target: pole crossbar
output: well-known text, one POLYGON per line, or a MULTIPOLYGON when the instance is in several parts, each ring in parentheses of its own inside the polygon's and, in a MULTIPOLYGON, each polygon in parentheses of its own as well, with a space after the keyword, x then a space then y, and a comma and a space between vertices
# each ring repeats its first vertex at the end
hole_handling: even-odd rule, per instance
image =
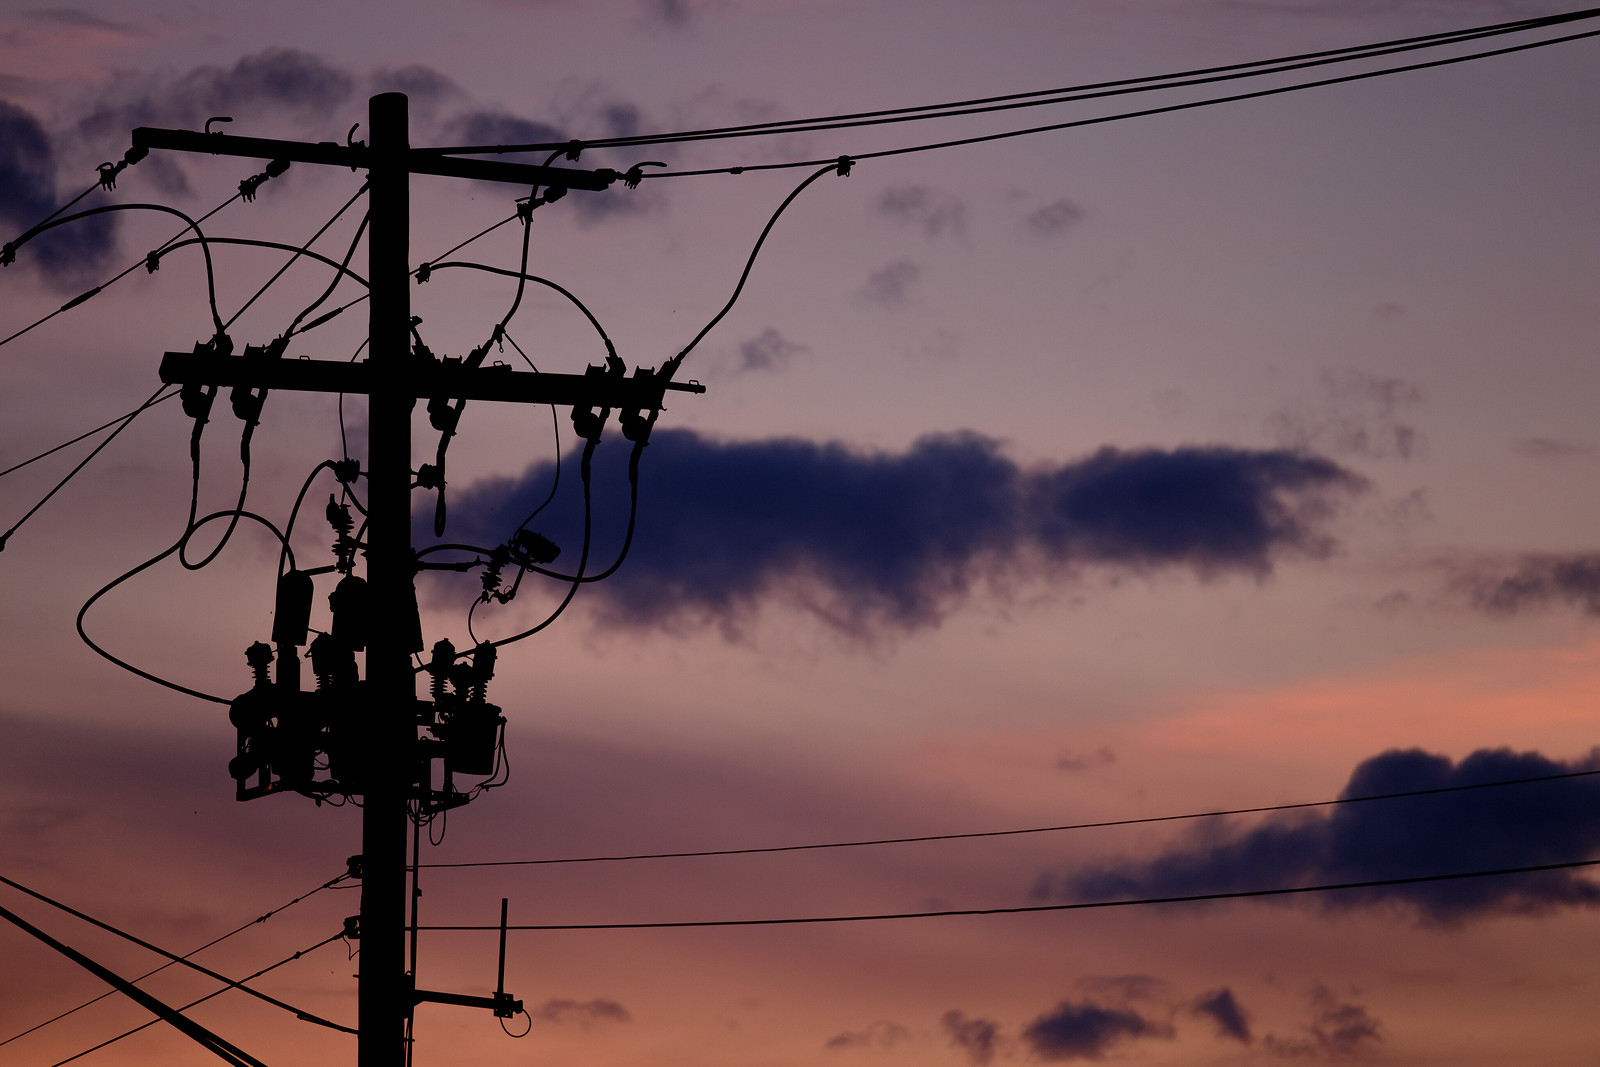
MULTIPOLYGON (((661 408, 665 390, 704 393, 706 387, 698 382, 670 382, 649 371, 639 371, 632 377, 604 374, 540 373, 514 370, 506 365, 471 367, 459 362, 414 362, 405 383, 414 398, 460 398, 465 400, 603 407, 627 410, 661 408)), ((380 370, 371 363, 305 359, 256 359, 240 356, 219 357, 208 353, 165 352, 159 374, 163 383, 253 387, 331 393, 370 394, 392 374, 380 370)))
MULTIPOLYGON (((131 132, 134 152, 156 149, 347 167, 352 170, 372 168, 375 150, 361 143, 342 145, 332 142, 307 142, 138 126, 131 132)), ((531 186, 545 186, 572 190, 603 191, 623 175, 609 168, 594 171, 501 161, 438 156, 407 148, 393 154, 389 165, 404 173, 434 175, 531 186)))

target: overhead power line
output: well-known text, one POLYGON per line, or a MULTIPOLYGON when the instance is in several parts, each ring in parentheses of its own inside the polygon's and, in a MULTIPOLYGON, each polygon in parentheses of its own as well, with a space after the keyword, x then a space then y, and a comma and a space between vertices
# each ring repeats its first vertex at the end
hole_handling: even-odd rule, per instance
MULTIPOLYGON (((1600 865, 1600 860, 1582 860, 1570 862, 1323 884, 1042 905, 972 909, 949 909, 930 911, 806 917, 619 923, 508 925, 505 930, 532 931, 655 929, 816 924, 1068 911, 1254 898, 1352 890, 1513 875, 1579 868, 1600 865)), ((500 931, 502 926, 472 925, 418 925, 416 930, 441 932, 500 931)))
POLYGON ((300 1019, 333 1029, 354 1033, 351 1029, 295 1007, 194 962, 187 955, 181 956, 170 952, 143 939, 96 918, 4 876, 0 876, 0 883, 12 888, 78 919, 165 958, 171 963, 183 966, 293 1014, 300 1019))
POLYGON ((1105 828, 1250 814, 1257 814, 1442 794, 1600 775, 1599 769, 1450 786, 1322 800, 1178 814, 988 831, 864 839, 747 848, 491 861, 423 863, 423 868, 456 868, 568 864, 744 855, 1014 836, 1097 828, 1105 828))
MULTIPOLYGON (((265 922, 285 910, 349 878, 349 873, 342 873, 336 877, 303 894, 244 923, 185 954, 184 959, 192 957, 254 926, 265 922)), ((117 990, 111 989, 72 1008, 0 1041, 0 1046, 6 1045, 41 1029, 115 994, 117 990)), ((174 965, 175 961, 169 961, 131 980, 134 985, 174 965)))
MULTIPOLYGON (((1457 64, 1600 36, 1600 30, 1580 33, 1470 54, 1285 85, 1259 90, 1012 130, 894 148, 847 154, 846 158, 857 161, 897 156, 986 143, 1124 120, 1186 111, 1214 105, 1260 99, 1308 89, 1357 82, 1390 75, 1457 64)), ((673 171, 656 171, 642 176, 653 179, 805 168, 826 164, 829 159, 817 158, 776 163, 752 164, 673 171)))
POLYGON ((422 150, 425 154, 444 155, 495 154, 549 150, 566 151, 571 159, 584 149, 642 146, 852 128, 1053 105, 1154 90, 1189 87, 1353 61, 1546 28, 1600 17, 1600 7, 1572 12, 1246 62, 1161 74, 915 106, 655 134, 558 142, 440 147, 422 150))

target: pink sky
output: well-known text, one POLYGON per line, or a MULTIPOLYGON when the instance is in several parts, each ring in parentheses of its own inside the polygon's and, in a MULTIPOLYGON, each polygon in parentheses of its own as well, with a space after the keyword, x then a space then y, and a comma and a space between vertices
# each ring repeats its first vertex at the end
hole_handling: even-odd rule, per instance
MULTIPOLYGON (((1213 108, 863 163, 813 184, 775 226, 739 302, 683 367, 708 393, 674 398, 642 465, 639 543, 623 569, 538 637, 503 648, 491 698, 507 710, 511 782, 452 815, 430 863, 713 849, 1006 829, 1330 799, 1368 779, 1594 769, 1600 659, 1594 282, 1600 274, 1595 43, 1585 40, 1512 56, 1213 108)), ((513 934, 506 983, 534 1014, 523 1042, 470 1008, 420 1008, 416 1064, 888 1065, 1022 1062, 1572 1064, 1594 1061, 1595 884, 1579 872, 1469 899, 1412 894, 751 929, 513 934)), ((470 0, 457 4, 215 6, 156 0, 0 12, 0 230, 21 233, 30 196, 75 196, 140 124, 189 128, 228 113, 231 133, 341 141, 378 89, 411 86, 414 145, 540 128, 591 138, 895 107, 1241 62, 1567 10, 1556 3, 869 0, 470 0)), ((183 532, 190 421, 171 403, 145 414, 7 542, 1 558, 0 873, 175 951, 186 951, 336 876, 359 845, 359 814, 290 795, 234 802, 225 711, 119 671, 77 640, 78 605, 183 532)), ((640 922, 1003 907, 1077 899, 1092 886, 1230 888, 1597 857, 1592 778, 1475 791, 1470 802, 1393 801, 1284 816, 757 856, 425 871, 424 924, 492 924, 503 896, 516 923, 640 922)), ((619 199, 567 198, 534 214, 529 268, 580 295, 631 367, 666 360, 723 305, 762 226, 804 170, 654 180, 619 199)), ((0 348, 0 470, 132 408, 155 387, 158 357, 210 335, 202 259, 191 246, 0 348)), ((243 648, 270 633, 276 541, 244 526, 212 567, 190 574, 168 560, 108 595, 87 617, 95 640, 148 671, 226 697, 249 686, 243 648)), ((473 403, 451 448, 451 536, 492 541, 546 485, 555 459, 548 412, 473 403)), ((586 167, 662 159, 683 170, 846 154, 1103 113, 1115 102, 902 126, 585 153, 586 167)), ((0 337, 141 259, 178 227, 172 216, 128 211, 47 262, 29 246, 0 275, 0 337)), ((249 507, 282 524, 308 471, 341 448, 331 399, 277 393, 255 435, 249 507)), ((299 165, 207 223, 207 234, 303 242, 358 189, 358 176, 299 165)), ((14 930, 0 928, 0 1041, 104 991, 103 984, 14 930)), ((194 1015, 268 1064, 354 1062, 354 1041, 230 993, 194 1015)), ((495 275, 442 270, 412 297, 435 352, 464 355, 510 307, 514 285, 495 275)), ((338 932, 359 894, 331 888, 199 958, 242 976, 338 932)), ((113 199, 207 212, 253 170, 249 161, 155 156, 121 175, 113 199)), ((509 214, 519 189, 415 178, 414 264, 509 214)), ((579 371, 605 354, 587 321, 554 293, 530 290, 508 330, 544 371, 579 371)), ((259 980, 271 995, 353 1026, 356 967, 338 942, 259 980)), ((0 1049, 0 1063, 44 1067, 149 1018, 115 996, 0 1049)), ((482 995, 494 983, 494 935, 439 932, 423 939, 420 985, 482 995)), ((298 264, 230 329, 237 344, 268 342, 327 284, 325 268, 298 264)), ((154 967, 151 957, 6 889, 0 903, 127 975, 154 967)), ((237 423, 220 403, 204 440, 201 511, 229 508, 238 490, 237 423)), ((195 1044, 159 1025, 82 1060, 107 1065, 212 1063, 195 1044)), ((80 444, 0 479, 0 527, 12 524, 87 452, 80 444)), ((217 304, 230 316, 283 261, 277 252, 217 247, 217 304)), ((620 542, 623 442, 613 428, 597 456, 598 559, 620 542)), ((423 589, 425 637, 466 646, 472 579, 423 589)), ((479 635, 504 636, 543 617, 554 595, 530 579, 518 600, 474 616, 479 635)), ((295 341, 290 354, 347 360, 363 339, 356 309, 295 341)), ((303 565, 330 563, 322 477, 294 534, 303 565)), ((507 226, 458 256, 514 269, 521 235, 507 226)), ((579 498, 561 495, 542 528, 575 559, 579 498)), ((148 988, 181 1004, 214 984, 168 972, 148 988)), ((352 209, 316 248, 341 256, 360 216, 352 209)), ((345 408, 355 448, 365 415, 354 399, 345 408)), ((433 458, 419 411, 416 462, 433 458)))

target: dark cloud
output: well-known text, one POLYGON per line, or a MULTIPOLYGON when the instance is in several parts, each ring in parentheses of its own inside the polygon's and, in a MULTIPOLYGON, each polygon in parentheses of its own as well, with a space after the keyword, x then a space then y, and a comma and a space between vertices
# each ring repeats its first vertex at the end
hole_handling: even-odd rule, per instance
POLYGON ((824 1049, 831 1051, 837 1051, 855 1048, 888 1048, 910 1039, 911 1035, 907 1028, 891 1021, 881 1020, 872 1023, 862 1030, 842 1032, 831 1037, 824 1043, 824 1049))
POLYGON ((1074 227, 1082 220, 1084 212, 1078 205, 1067 199, 1058 199, 1031 212, 1024 217, 1024 222, 1033 232, 1044 235, 1056 235, 1074 227))
MULTIPOLYGON (((1206 577, 1232 571, 1265 576, 1279 554, 1324 555, 1332 545, 1322 528, 1336 492, 1359 488, 1359 480, 1329 461, 1304 455, 1216 447, 1124 452, 1109 448, 1062 466, 1026 470, 1002 454, 995 441, 971 433, 925 437, 902 453, 869 453, 796 439, 722 443, 685 430, 657 431, 641 463, 638 533, 627 564, 590 592, 609 623, 642 626, 694 619, 732 625, 774 595, 799 604, 843 631, 859 634, 880 624, 908 629, 934 624, 981 582, 1062 574, 1098 564, 1136 573, 1182 567, 1206 577)), ((545 497, 555 472, 544 463, 515 478, 480 482, 452 495, 447 540, 496 545, 545 497)), ((611 536, 594 547, 594 560, 607 561, 626 522, 625 442, 603 444, 595 459, 595 528, 611 536)), ((582 509, 569 498, 543 529, 576 558, 582 509)), ((576 470, 562 477, 563 490, 578 491, 576 470)), ((419 544, 430 539, 431 526, 419 521, 419 544)))
POLYGON ((1324 397, 1316 404, 1301 404, 1272 416, 1268 426, 1282 446, 1343 456, 1409 459, 1423 442, 1415 427, 1402 420, 1402 415, 1422 402, 1421 388, 1402 379, 1377 377, 1353 369, 1327 370, 1320 376, 1324 397))
POLYGON ((768 327, 755 337, 739 344, 739 371, 778 371, 785 367, 792 356, 806 350, 804 346, 790 341, 774 328, 768 327))
POLYGON ((921 272, 916 264, 906 259, 896 259, 870 275, 860 294, 864 300, 888 308, 899 308, 907 302, 910 288, 920 278, 921 272))
POLYGON ((536 1007, 529 1009, 528 1014, 532 1019, 545 1022, 574 1024, 587 1028, 598 1023, 625 1023, 633 1021, 631 1015, 619 1002, 598 998, 587 1001, 579 1001, 568 999, 551 999, 536 1007))
POLYGON ((1585 445, 1546 437, 1529 437, 1516 439, 1511 442, 1511 450, 1519 455, 1536 460, 1551 460, 1566 459, 1593 455, 1593 448, 1585 445))
POLYGON ((455 115, 443 128, 442 137, 447 143, 469 145, 505 145, 535 143, 564 143, 572 137, 561 128, 497 111, 474 110, 455 115))
POLYGON ((1022 1032, 1022 1039, 1037 1058, 1049 1061, 1080 1059, 1100 1059, 1115 1045, 1142 1038, 1172 1038, 1172 1027, 1149 1020, 1134 1010, 1109 1008, 1087 1001, 1076 1004, 1064 1001, 1054 1009, 1031 1022, 1022 1032))
POLYGON ((640 5, 649 19, 660 24, 676 29, 684 28, 689 24, 695 12, 695 5, 689 0, 639 0, 640 5))
MULTIPOLYGON (((1190 841, 1148 861, 1120 863, 1040 883, 1047 894, 1081 900, 1192 894, 1348 882, 1558 863, 1591 858, 1600 852, 1600 778, 1577 778, 1338 806, 1327 813, 1271 818, 1248 830, 1226 825, 1199 830, 1190 841)), ((1540 913, 1563 907, 1593 907, 1600 903, 1600 887, 1572 870, 1348 890, 1295 898, 1330 910, 1369 906, 1400 907, 1427 925, 1451 925, 1486 915, 1540 913)), ((1366 760, 1355 769, 1341 795, 1350 797, 1450 787, 1600 768, 1600 749, 1569 763, 1507 749, 1477 750, 1456 764, 1446 757, 1412 749, 1392 750, 1366 760)))
POLYGON ((1600 554, 1586 553, 1570 555, 1534 554, 1523 557, 1509 572, 1483 564, 1460 567, 1452 583, 1465 593, 1473 606, 1481 611, 1504 616, 1561 604, 1577 607, 1587 615, 1600 615, 1600 554))
POLYGON ((965 206, 953 195, 924 186, 916 185, 888 188, 880 195, 875 205, 877 213, 897 222, 917 228, 930 237, 937 237, 944 234, 962 235, 965 225, 965 206))
POLYGON ((1000 1041, 1000 1026, 996 1021, 980 1018, 969 1018, 959 1010, 952 1009, 941 1015, 941 1024, 952 1046, 963 1051, 972 1063, 980 1065, 990 1064, 998 1050, 1000 1041))
POLYGON ((427 110, 444 100, 461 95, 461 91, 451 79, 435 69, 420 65, 409 65, 404 67, 378 70, 371 75, 370 86, 372 93, 395 92, 406 92, 412 110, 427 110))
POLYGON ((1075 772, 1113 764, 1116 760, 1116 753, 1108 747, 1102 746, 1093 752, 1084 754, 1064 753, 1057 760, 1057 769, 1069 772, 1075 772))
POLYGON ((1343 1058, 1361 1055, 1370 1051, 1381 1042, 1381 1023, 1362 1004, 1342 1000, 1326 988, 1318 987, 1312 993, 1312 1019, 1303 1029, 1303 1035, 1292 1038, 1282 1038, 1268 1034, 1263 1044, 1275 1055, 1285 1058, 1343 1058))
MULTIPOLYGON (((58 205, 55 183, 57 164, 51 141, 41 123, 29 111, 0 100, 0 219, 6 224, 8 240, 48 218, 58 205)), ((115 234, 111 215, 106 214, 66 223, 33 239, 18 252, 18 262, 36 263, 52 280, 62 284, 74 282, 101 263, 114 248, 115 234)), ((92 204, 92 199, 78 204, 78 211, 92 204)))
POLYGON ((1225 987, 1200 995, 1191 1005, 1191 1011, 1209 1018, 1217 1025, 1219 1036, 1232 1039, 1244 1044, 1250 1044, 1253 1038, 1247 1015, 1230 989, 1225 987))

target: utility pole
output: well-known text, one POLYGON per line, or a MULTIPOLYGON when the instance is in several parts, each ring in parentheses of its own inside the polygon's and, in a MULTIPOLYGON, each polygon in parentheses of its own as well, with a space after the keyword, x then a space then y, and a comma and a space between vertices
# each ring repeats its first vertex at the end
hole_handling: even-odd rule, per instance
POLYGON ((369 128, 372 156, 369 168, 369 359, 374 373, 369 402, 369 520, 367 574, 371 611, 367 656, 368 706, 355 711, 364 722, 366 795, 363 816, 358 1067, 393 1067, 404 1062, 404 1023, 410 1012, 405 963, 407 801, 416 776, 415 682, 410 660, 411 651, 403 621, 416 617, 410 521, 411 415, 416 399, 410 387, 409 215, 408 98, 401 93, 386 93, 369 100, 369 128))
MULTIPOLYGON (((621 177, 634 185, 636 175, 414 153, 409 145, 407 96, 397 92, 370 98, 368 128, 371 144, 308 143, 147 128, 133 130, 132 163, 152 148, 269 159, 268 172, 281 173, 291 161, 364 168, 369 172, 369 346, 365 364, 283 358, 283 344, 267 354, 247 348, 243 358, 201 345, 192 353, 167 352, 161 363, 161 380, 196 388, 225 386, 366 394, 369 399, 368 477, 366 683, 343 710, 354 739, 354 775, 342 783, 312 783, 276 772, 270 755, 236 773, 241 800, 313 784, 364 796, 359 935, 359 1067, 401 1067, 406 1061, 406 1025, 418 1001, 484 1006, 507 1016, 514 1002, 503 989, 504 943, 502 934, 501 985, 493 999, 418 990, 406 966, 408 805, 430 801, 432 749, 423 749, 418 729, 437 723, 437 708, 417 699, 412 653, 422 651, 413 581, 419 565, 410 539, 411 419, 418 398, 487 400, 570 405, 583 410, 591 442, 611 409, 624 412, 624 433, 640 445, 649 429, 638 413, 660 411, 666 390, 704 392, 699 383, 674 384, 672 361, 655 371, 638 368, 630 379, 613 355, 607 367, 589 367, 586 374, 534 374, 424 358, 410 345, 409 180, 413 172, 546 187, 545 203, 572 189, 602 190, 621 177), (244 780, 259 771, 261 785, 247 789, 244 780), (598 424, 589 409, 602 409, 598 424)), ((280 641, 280 686, 289 678, 289 698, 299 698, 297 666, 284 669, 284 647, 292 661, 298 649, 280 641)))

